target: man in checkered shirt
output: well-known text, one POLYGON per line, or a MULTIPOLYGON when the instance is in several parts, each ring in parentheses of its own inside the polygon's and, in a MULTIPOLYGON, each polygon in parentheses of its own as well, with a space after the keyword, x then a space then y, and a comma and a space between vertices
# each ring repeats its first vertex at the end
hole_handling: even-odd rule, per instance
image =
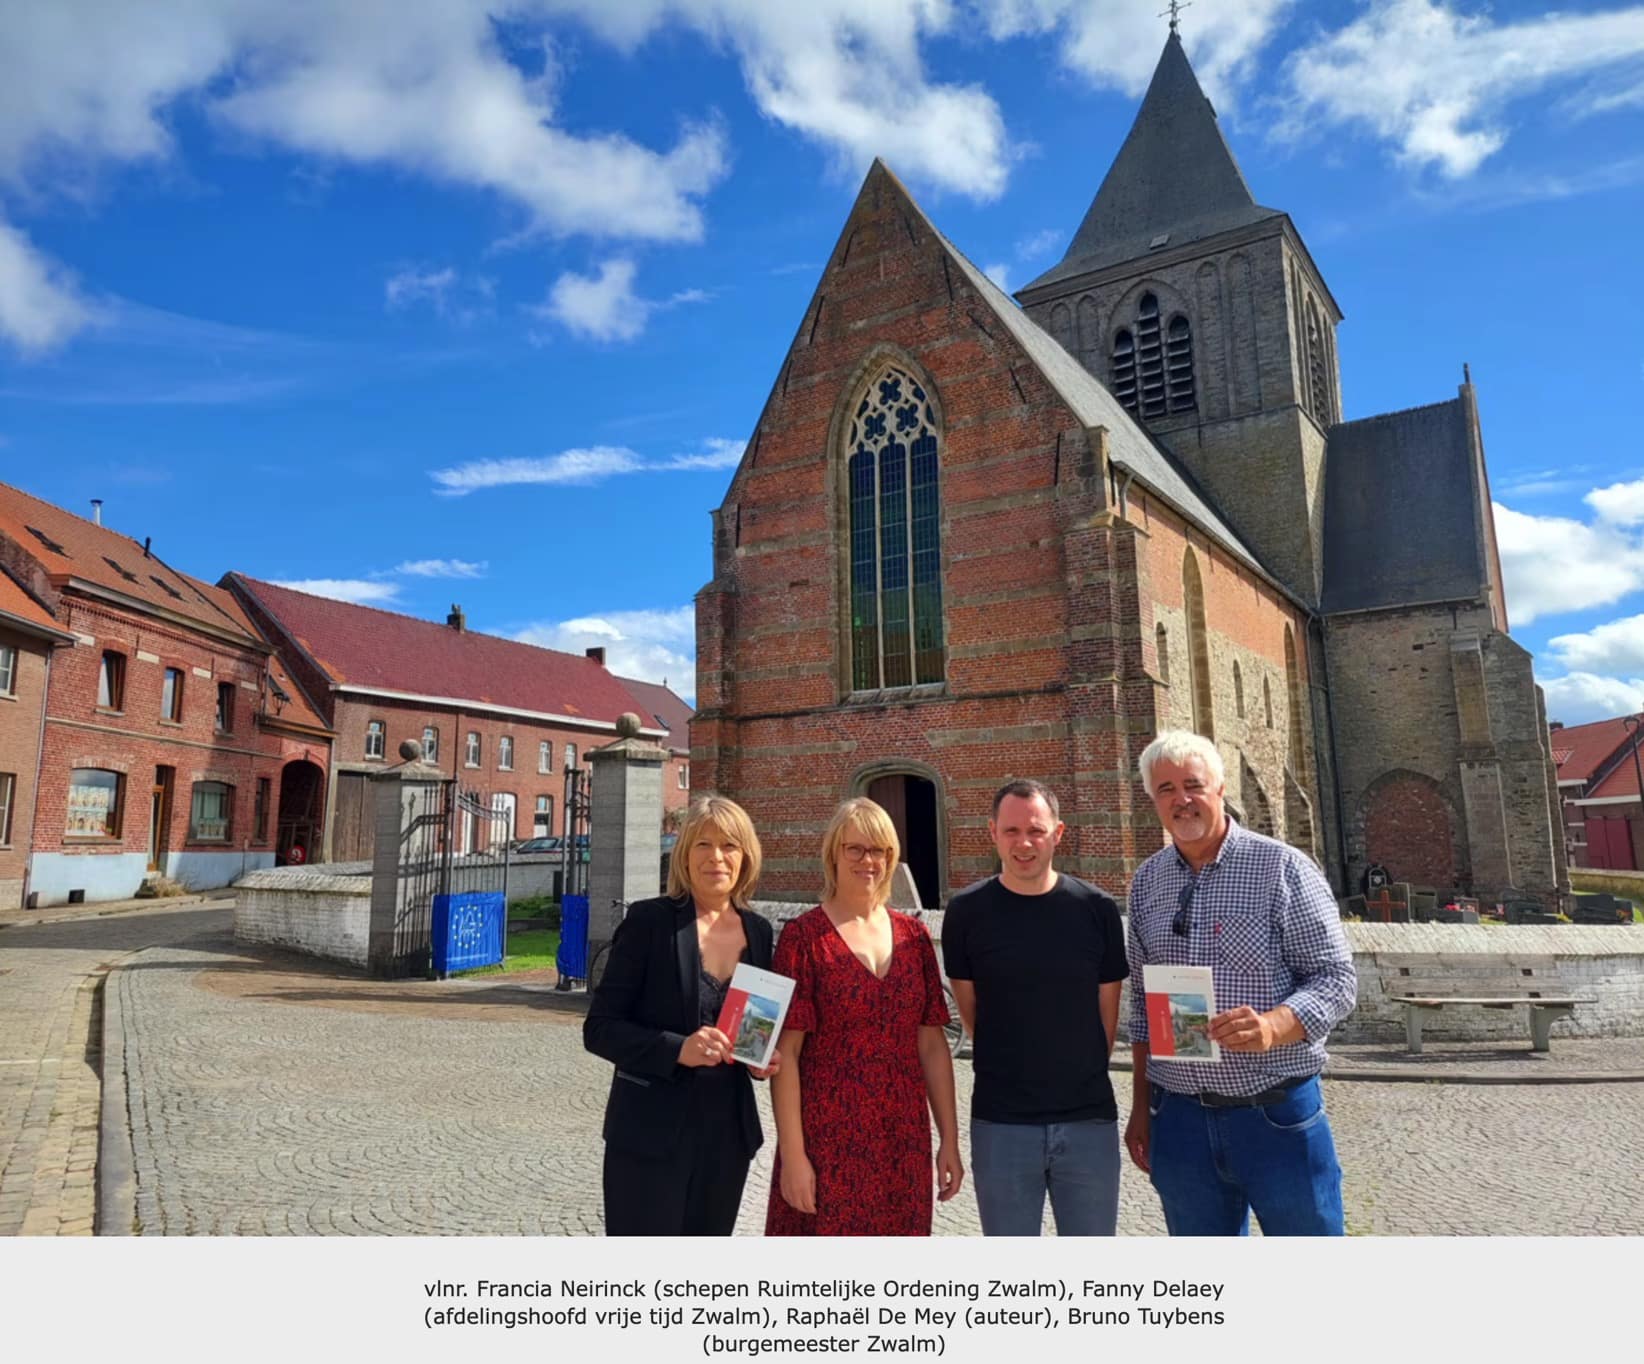
POLYGON ((1134 1095, 1124 1142, 1138 1167, 1150 1173, 1172 1235, 1246 1235, 1252 1209, 1266 1235, 1341 1235, 1344 1231, 1340 1171, 1319 1085, 1327 1033, 1355 1007, 1356 975, 1332 890, 1305 853, 1239 826, 1226 814, 1224 765, 1213 742, 1194 734, 1174 730, 1156 737, 1139 759, 1142 781, 1173 844, 1148 859, 1134 876, 1129 895, 1130 1029, 1134 1058, 1134 1095), (1208 1031, 1221 1050, 1220 1062, 1150 1059, 1142 970, 1148 963, 1211 967, 1217 1011, 1208 1031))

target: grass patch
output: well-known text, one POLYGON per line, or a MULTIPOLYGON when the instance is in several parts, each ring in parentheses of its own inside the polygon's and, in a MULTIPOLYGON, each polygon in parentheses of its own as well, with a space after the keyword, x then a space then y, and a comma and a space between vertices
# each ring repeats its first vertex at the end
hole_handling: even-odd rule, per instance
POLYGON ((561 936, 557 929, 510 933, 505 940, 505 958, 501 963, 452 974, 467 977, 539 970, 553 967, 561 936))

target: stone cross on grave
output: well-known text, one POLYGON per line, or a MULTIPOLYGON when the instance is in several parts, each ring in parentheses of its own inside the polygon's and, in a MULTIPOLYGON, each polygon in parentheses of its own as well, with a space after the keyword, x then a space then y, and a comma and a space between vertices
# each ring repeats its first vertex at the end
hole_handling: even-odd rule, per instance
POLYGON ((1168 10, 1161 12, 1158 17, 1169 17, 1171 34, 1179 34, 1179 11, 1192 6, 1192 0, 1171 0, 1168 10))

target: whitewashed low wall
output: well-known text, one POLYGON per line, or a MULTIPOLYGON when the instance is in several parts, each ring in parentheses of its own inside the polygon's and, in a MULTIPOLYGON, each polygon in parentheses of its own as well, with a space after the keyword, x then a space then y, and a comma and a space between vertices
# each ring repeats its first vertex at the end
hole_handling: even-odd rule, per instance
POLYGON ((367 961, 371 877, 337 874, 337 868, 308 868, 286 867, 252 873, 237 882, 233 929, 237 940, 279 947, 363 967, 367 961))

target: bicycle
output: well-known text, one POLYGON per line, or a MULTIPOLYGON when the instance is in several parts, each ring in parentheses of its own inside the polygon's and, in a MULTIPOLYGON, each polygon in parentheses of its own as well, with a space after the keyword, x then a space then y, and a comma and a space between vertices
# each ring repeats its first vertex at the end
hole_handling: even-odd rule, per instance
MULTIPOLYGON (((590 992, 596 988, 603 974, 612 943, 609 939, 599 945, 589 958, 586 969, 588 974, 582 979, 583 988, 590 992)), ((613 898, 610 903, 612 909, 618 911, 617 918, 618 925, 625 918, 629 908, 629 903, 618 898, 613 898)))

